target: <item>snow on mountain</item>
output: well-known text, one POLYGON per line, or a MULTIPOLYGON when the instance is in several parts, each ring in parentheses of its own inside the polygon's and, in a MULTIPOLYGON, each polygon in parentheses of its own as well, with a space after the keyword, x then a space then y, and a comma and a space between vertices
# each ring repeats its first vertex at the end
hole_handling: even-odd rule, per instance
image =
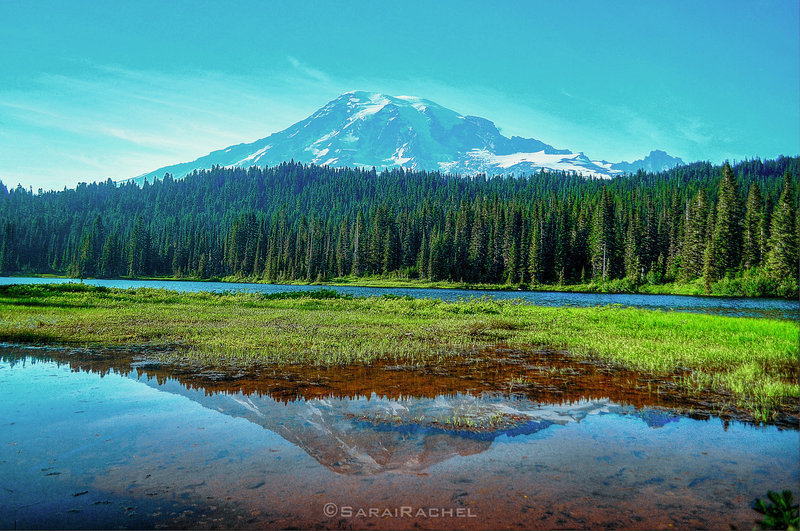
POLYGON ((339 96, 303 120, 286 129, 254 142, 227 147, 190 162, 167 166, 131 179, 138 183, 163 177, 166 172, 179 179, 196 169, 206 169, 216 165, 228 167, 272 166, 288 160, 339 167, 374 167, 379 170, 398 167, 463 174, 515 174, 530 173, 546 169, 573 172, 592 177, 608 177, 625 172, 636 172, 639 168, 655 171, 681 163, 680 159, 671 157, 662 151, 654 151, 644 159, 633 163, 612 163, 592 160, 583 154, 555 148, 536 139, 503 136, 493 122, 476 116, 465 116, 425 99, 409 96, 391 96, 377 93, 354 91, 339 96))

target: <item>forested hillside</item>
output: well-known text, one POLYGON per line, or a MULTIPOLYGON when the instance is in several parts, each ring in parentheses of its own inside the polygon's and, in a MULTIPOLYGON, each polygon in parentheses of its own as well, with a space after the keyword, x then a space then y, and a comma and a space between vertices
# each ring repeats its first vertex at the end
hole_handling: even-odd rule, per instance
POLYGON ((732 167, 698 163, 655 174, 643 173, 603 180, 547 171, 521 178, 476 176, 469 178, 424 172, 342 169, 287 163, 265 169, 215 169, 196 172, 179 181, 168 176, 152 185, 80 184, 76 189, 34 193, 19 187, 10 191, 0 183, 0 270, 4 273, 62 273, 77 277, 166 276, 211 278, 231 275, 269 280, 322 280, 351 275, 381 275, 481 283, 546 284, 623 279, 630 285, 703 279, 708 287, 721 280, 740 280, 752 294, 796 295, 798 270, 798 228, 797 187, 799 158, 781 158, 769 161, 746 161, 732 167))

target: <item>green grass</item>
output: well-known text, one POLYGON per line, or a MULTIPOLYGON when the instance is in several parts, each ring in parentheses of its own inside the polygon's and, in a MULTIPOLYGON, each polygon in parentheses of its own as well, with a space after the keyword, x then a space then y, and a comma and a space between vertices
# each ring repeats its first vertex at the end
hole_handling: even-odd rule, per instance
POLYGON ((450 302, 389 296, 358 298, 340 296, 331 290, 269 295, 246 293, 187 293, 145 288, 126 290, 93 287, 79 284, 0 286, 0 341, 92 345, 146 345, 173 348, 172 360, 205 365, 249 366, 255 364, 305 363, 331 365, 393 360, 408 364, 430 364, 449 356, 466 356, 467 349, 501 343, 514 347, 547 346, 567 349, 575 355, 597 357, 622 367, 660 374, 681 373, 680 383, 688 390, 707 388, 729 391, 738 403, 765 419, 774 405, 798 399, 798 335, 800 328, 796 322, 620 308, 547 308, 481 298, 450 302))
POLYGON ((323 281, 314 282, 295 280, 270 282, 262 279, 256 279, 249 277, 230 276, 222 277, 221 281, 228 282, 274 283, 288 285, 346 286, 381 288, 424 288, 447 289, 494 290, 517 290, 519 285, 509 284, 471 283, 442 280, 438 281, 423 279, 415 279, 397 276, 373 275, 375 276, 353 276, 337 277, 323 281))
MULTIPOLYGON (((443 280, 437 281, 404 277, 396 274, 365 276, 353 276, 337 277, 321 281, 292 280, 288 281, 269 281, 259 278, 230 275, 219 278, 205 279, 189 275, 180 277, 166 276, 138 277, 122 277, 123 279, 138 280, 167 281, 175 280, 182 281, 207 282, 216 281, 232 283, 264 283, 290 285, 335 286, 347 286, 377 288, 424 288, 478 290, 503 290, 512 291, 519 290, 587 293, 631 293, 661 295, 680 295, 722 297, 757 297, 768 296, 795 299, 797 295, 797 282, 779 282, 763 275, 757 276, 746 273, 741 278, 725 279, 712 283, 708 292, 702 279, 696 279, 690 282, 670 282, 653 284, 647 283, 635 284, 626 279, 617 279, 606 281, 590 281, 572 284, 511 284, 473 283, 443 280)), ((25 274, 11 275, 42 278, 67 278, 62 275, 50 274, 25 274)))
POLYGON ((746 276, 735 279, 723 279, 710 285, 710 292, 701 278, 688 282, 644 283, 636 284, 626 279, 617 279, 605 281, 589 281, 572 284, 509 284, 473 283, 441 280, 435 281, 390 275, 338 277, 322 281, 313 282, 300 280, 270 282, 257 278, 234 276, 227 276, 217 280, 225 282, 272 283, 291 285, 348 286, 379 288, 421 288, 483 290, 509 290, 544 291, 590 293, 623 293, 665 295, 678 295, 724 297, 747 297, 778 296, 786 298, 797 298, 797 285, 778 286, 777 281, 766 282, 764 278, 746 276))
POLYGON ((457 408, 449 415, 421 415, 411 418, 405 418, 399 415, 387 414, 362 415, 354 418, 374 424, 392 424, 396 425, 411 424, 418 426, 432 427, 447 430, 464 430, 476 432, 483 432, 495 430, 512 428, 529 419, 526 416, 499 412, 473 411, 457 408))

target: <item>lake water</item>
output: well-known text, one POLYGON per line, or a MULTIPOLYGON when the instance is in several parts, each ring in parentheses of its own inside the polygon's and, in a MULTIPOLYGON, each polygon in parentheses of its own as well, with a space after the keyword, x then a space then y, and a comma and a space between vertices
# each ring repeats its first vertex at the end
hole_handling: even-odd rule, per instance
POLYGON ((587 385, 558 384, 558 375, 573 375, 557 362, 552 386, 501 389, 487 381, 413 372, 390 366, 367 369, 338 378, 328 369, 278 372, 260 382, 209 374, 199 377, 143 362, 125 353, 0 345, 0 528, 234 527, 269 528, 565 528, 751 528, 758 515, 749 508, 754 498, 788 487, 798 494, 798 431, 684 416, 664 404, 660 394, 635 384, 636 374, 609 375, 598 368, 587 385))
MULTIPOLYGON (((797 320, 800 316, 800 305, 797 301, 772 298, 709 297, 666 295, 614 294, 517 291, 501 291, 413 288, 379 288, 344 286, 325 287, 341 293, 356 296, 379 296, 388 294, 453 301, 462 298, 487 296, 497 299, 520 299, 532 305, 587 307, 617 304, 628 307, 714 314, 742 317, 764 317, 797 320)), ((85 279, 86 284, 126 289, 143 287, 195 292, 200 291, 220 292, 225 291, 240 291, 264 293, 317 290, 320 286, 303 286, 263 284, 176 281, 121 280, 85 279)), ((0 277, 0 284, 47 283, 78 282, 72 279, 0 277)))

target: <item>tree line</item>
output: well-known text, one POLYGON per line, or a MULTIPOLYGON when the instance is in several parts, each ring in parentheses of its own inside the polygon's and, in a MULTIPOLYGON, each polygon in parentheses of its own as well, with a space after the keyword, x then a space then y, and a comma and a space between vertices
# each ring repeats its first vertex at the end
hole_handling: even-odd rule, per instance
POLYGON ((52 192, 0 188, 0 273, 55 273, 81 277, 163 276, 209 278, 231 276, 272 281, 321 281, 344 276, 379 275, 476 283, 543 284, 622 281, 628 286, 702 280, 709 290, 717 282, 744 279, 757 283, 756 293, 790 296, 798 292, 798 157, 717 165, 696 163, 657 173, 640 173, 607 179, 593 179, 563 172, 545 171, 521 177, 458 176, 400 169, 389 171, 325 167, 289 162, 268 168, 213 168, 176 180, 168 175, 154 183, 118 185, 110 180, 52 192))

